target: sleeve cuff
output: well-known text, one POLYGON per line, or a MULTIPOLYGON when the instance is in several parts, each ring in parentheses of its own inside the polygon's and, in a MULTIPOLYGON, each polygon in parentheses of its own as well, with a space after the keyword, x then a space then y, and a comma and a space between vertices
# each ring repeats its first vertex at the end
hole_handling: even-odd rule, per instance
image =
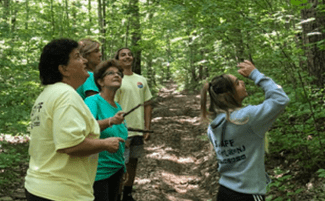
POLYGON ((250 73, 249 78, 253 80, 256 80, 259 74, 262 74, 257 70, 259 69, 255 69, 250 73))

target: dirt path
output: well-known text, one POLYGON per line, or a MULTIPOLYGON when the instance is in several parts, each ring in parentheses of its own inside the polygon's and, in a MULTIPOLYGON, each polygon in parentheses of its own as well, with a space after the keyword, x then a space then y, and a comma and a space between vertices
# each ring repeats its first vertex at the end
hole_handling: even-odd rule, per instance
MULTIPOLYGON (((133 197, 138 201, 212 201, 217 191, 217 182, 218 178, 217 171, 211 171, 216 169, 216 160, 211 160, 213 152, 207 139, 206 134, 206 127, 201 125, 199 121, 200 96, 196 94, 194 95, 185 94, 176 92, 176 85, 168 83, 168 87, 161 89, 155 103, 152 121, 152 129, 155 133, 151 134, 151 139, 145 143, 145 153, 140 160, 137 170, 137 176, 135 181, 133 197)), ((0 193, 0 201, 26 201, 23 188, 23 181, 12 186, 12 191, 8 192, 0 193)), ((22 164, 21 171, 21 175, 25 175, 28 164, 22 164)), ((21 176, 22 180, 25 176, 21 176)))
POLYGON ((213 195, 209 195, 209 189, 204 184, 207 178, 212 177, 206 172, 202 171, 202 162, 208 161, 209 143, 204 138, 206 134, 206 128, 200 125, 199 118, 199 105, 200 97, 197 95, 184 95, 176 92, 176 85, 170 84, 168 88, 163 88, 159 93, 153 114, 152 123, 152 129, 155 133, 151 135, 151 139, 146 143, 144 156, 140 159, 135 186, 134 198, 138 201, 205 201, 212 200, 213 195))
MULTIPOLYGON (((176 92, 176 85, 172 84, 167 84, 167 88, 160 90, 159 95, 156 100, 154 107, 152 122, 152 129, 155 133, 151 135, 151 139, 145 144, 145 154, 140 159, 134 187, 134 198, 138 201, 215 201, 216 194, 218 190, 218 180, 217 163, 215 159, 215 155, 206 136, 206 126, 200 125, 199 118, 199 110, 200 96, 176 92)), ((291 200, 297 201, 304 200, 324 200, 325 195, 324 179, 314 178, 301 183, 302 177, 292 181, 290 180, 282 186, 273 188, 267 195, 269 199, 286 197, 288 190, 282 188, 293 184, 291 182, 296 183, 293 192, 298 189, 303 189, 303 192, 293 196, 291 200)), ((16 167, 17 178, 14 178, 6 190, 0 189, 0 201, 26 201, 23 188, 23 180, 28 164, 24 163, 16 167)), ((272 178, 280 178, 284 174, 277 174, 273 171, 276 167, 281 166, 285 173, 298 174, 302 169, 298 167, 282 166, 286 164, 284 159, 277 159, 273 157, 268 157, 266 164, 267 169, 272 178)), ((0 169, 3 172, 12 170, 0 169)))

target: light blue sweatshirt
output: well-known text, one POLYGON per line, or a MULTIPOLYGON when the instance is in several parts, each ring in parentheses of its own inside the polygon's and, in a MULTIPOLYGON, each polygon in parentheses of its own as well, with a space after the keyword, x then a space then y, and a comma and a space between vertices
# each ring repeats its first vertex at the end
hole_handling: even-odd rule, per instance
POLYGON ((231 113, 230 120, 245 121, 248 117, 248 122, 243 125, 236 125, 227 121, 223 138, 223 144, 221 144, 221 137, 222 129, 226 121, 226 114, 222 113, 217 116, 208 127, 208 136, 212 143, 216 152, 219 165, 218 171, 222 174, 218 183, 237 192, 248 194, 259 194, 264 195, 266 191, 267 178, 266 177, 264 161, 264 140, 265 134, 275 120, 283 111, 289 101, 288 97, 280 86, 276 84, 273 80, 265 76, 256 69, 251 72, 249 77, 254 81, 256 85, 261 86, 265 93, 265 99, 263 103, 255 106, 250 105, 235 111, 231 113))

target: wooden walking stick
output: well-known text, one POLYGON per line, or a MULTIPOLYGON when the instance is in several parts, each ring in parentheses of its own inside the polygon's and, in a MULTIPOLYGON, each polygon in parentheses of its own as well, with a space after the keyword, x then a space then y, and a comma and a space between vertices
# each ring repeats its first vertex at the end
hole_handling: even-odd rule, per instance
POLYGON ((129 114, 135 110, 136 109, 140 107, 140 106, 144 106, 150 104, 149 102, 146 102, 142 104, 139 104, 127 112, 123 114, 123 117, 127 116, 129 114))
POLYGON ((127 112, 123 114, 123 117, 127 116, 129 114, 142 105, 144 104, 139 104, 127 112))
POLYGON ((142 132, 145 133, 153 133, 155 132, 151 130, 139 129, 128 127, 128 131, 142 132))

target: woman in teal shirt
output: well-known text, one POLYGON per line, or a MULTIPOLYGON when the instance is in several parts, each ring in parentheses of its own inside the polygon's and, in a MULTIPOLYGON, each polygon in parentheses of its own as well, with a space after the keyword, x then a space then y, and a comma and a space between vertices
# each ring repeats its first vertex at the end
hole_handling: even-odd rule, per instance
MULTIPOLYGON (((114 100, 115 93, 121 86, 123 74, 123 69, 121 68, 116 60, 108 60, 99 64, 94 72, 95 83, 100 91, 100 93, 89 97, 85 99, 85 102, 99 124, 101 131, 100 138, 103 139, 111 137, 120 137, 125 140, 127 139, 128 133, 127 127, 126 127, 121 106, 116 102, 114 100)), ((120 183, 123 175, 126 170, 124 158, 125 143, 123 142, 116 153, 110 153, 106 151, 100 152, 99 155, 98 166, 94 186, 95 201, 115 201, 117 200, 120 183)))

